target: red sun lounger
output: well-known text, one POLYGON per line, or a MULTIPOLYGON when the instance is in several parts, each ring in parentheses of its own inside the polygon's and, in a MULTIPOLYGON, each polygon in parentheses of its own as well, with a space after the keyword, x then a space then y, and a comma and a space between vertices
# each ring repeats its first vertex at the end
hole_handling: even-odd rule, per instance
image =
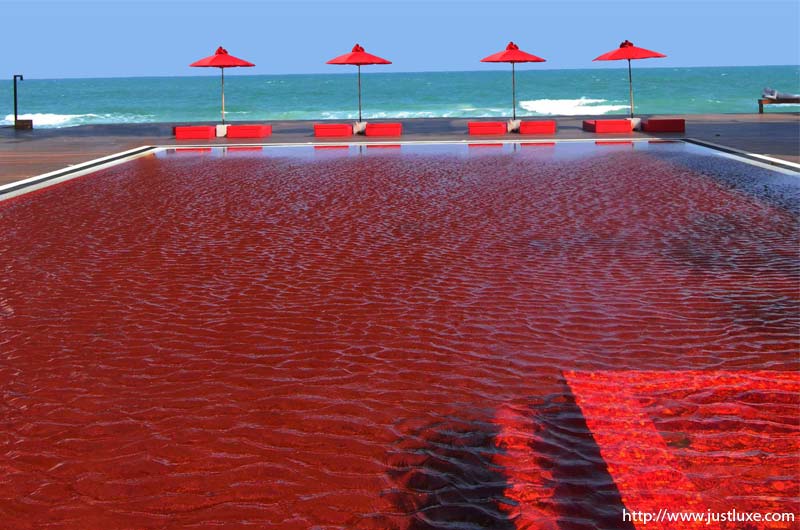
POLYGON ((538 120, 536 121, 521 121, 519 129, 519 134, 556 134, 557 125, 555 120, 538 120))
POLYGON ((227 138, 262 138, 270 136, 272 133, 272 127, 269 125, 229 125, 227 129, 227 138))
POLYGON ((212 126, 176 126, 173 130, 176 139, 214 139, 216 136, 216 128, 212 126))
POLYGON ((353 135, 353 128, 352 124, 314 124, 314 135, 317 137, 348 137, 353 135))
POLYGON ((649 118, 644 120, 643 121, 643 131, 648 132, 656 132, 679 133, 685 132, 685 119, 663 119, 649 118))
POLYGON ((468 122, 468 131, 469 135, 503 135, 507 133, 507 125, 505 122, 489 121, 482 121, 480 122, 468 122))
POLYGON ((365 130, 365 136, 402 136, 402 123, 367 123, 365 130))
POLYGON ((607 133, 630 133, 632 130, 632 125, 630 119, 606 119, 602 120, 583 120, 583 130, 600 134, 607 133))

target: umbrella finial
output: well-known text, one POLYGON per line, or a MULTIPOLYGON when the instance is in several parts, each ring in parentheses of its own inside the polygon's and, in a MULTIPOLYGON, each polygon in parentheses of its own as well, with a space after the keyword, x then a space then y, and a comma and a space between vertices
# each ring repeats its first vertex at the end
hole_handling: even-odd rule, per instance
POLYGON ((364 49, 360 44, 356 43, 354 47, 352 48, 352 52, 364 52, 364 49))
POLYGON ((626 39, 626 40, 621 43, 619 47, 622 48, 632 47, 634 46, 633 43, 626 39))
POLYGON ((221 46, 219 46, 215 53, 217 55, 226 54, 228 53, 226 49, 221 46))
POLYGON ((507 46, 506 50, 517 50, 520 48, 512 41, 511 40, 507 46))

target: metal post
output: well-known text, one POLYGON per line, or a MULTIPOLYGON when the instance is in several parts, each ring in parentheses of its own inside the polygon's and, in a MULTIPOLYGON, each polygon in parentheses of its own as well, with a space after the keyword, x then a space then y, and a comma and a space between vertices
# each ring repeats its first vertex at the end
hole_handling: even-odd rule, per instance
POLYGON ((358 66, 358 96, 359 116, 358 121, 361 122, 362 120, 362 111, 361 88, 361 74, 360 65, 356 65, 358 66))
POLYGON ((13 85, 14 107, 14 118, 15 124, 18 120, 18 107, 17 86, 17 80, 19 79, 20 81, 24 80, 23 75, 19 74, 13 74, 13 85))
POLYGON ((633 118, 634 114, 634 100, 632 84, 631 61, 632 60, 628 59, 629 81, 629 85, 630 107, 630 117, 633 118))
POLYGON ((512 116, 512 120, 516 119, 515 113, 516 109, 515 83, 515 64, 516 63, 512 62, 512 116))
POLYGON ((221 68, 221 82, 222 104, 222 123, 224 126, 225 122, 225 106, 224 85, 224 68, 221 68))

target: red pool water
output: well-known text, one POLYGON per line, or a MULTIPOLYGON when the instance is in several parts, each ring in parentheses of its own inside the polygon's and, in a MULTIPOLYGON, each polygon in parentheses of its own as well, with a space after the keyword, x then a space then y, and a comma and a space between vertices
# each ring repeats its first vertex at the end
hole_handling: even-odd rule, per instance
POLYGON ((622 509, 654 505, 678 511, 687 498, 700 509, 800 512, 798 363, 800 320, 798 220, 793 179, 680 145, 560 146, 491 149, 441 148, 305 153, 277 151, 150 156, 0 204, 0 526, 15 529, 279 528, 284 529, 562 528, 634 528, 622 520, 622 509), (642 451, 670 469, 673 485, 624 450, 626 436, 642 441, 642 451))

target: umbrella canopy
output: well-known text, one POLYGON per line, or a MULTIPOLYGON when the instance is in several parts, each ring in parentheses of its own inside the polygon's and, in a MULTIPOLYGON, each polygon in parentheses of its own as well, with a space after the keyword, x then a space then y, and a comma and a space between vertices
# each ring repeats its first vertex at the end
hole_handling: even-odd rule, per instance
POLYGON ((515 63, 536 62, 545 62, 545 59, 523 51, 512 41, 507 46, 505 50, 491 55, 481 59, 481 62, 507 62, 512 64, 512 119, 516 119, 515 70, 515 63))
POLYGON ((365 52, 364 48, 356 43, 351 52, 341 55, 330 60, 325 64, 344 65, 356 65, 358 68, 358 93, 359 121, 362 121, 361 85, 361 66, 365 65, 382 64, 391 64, 391 62, 375 55, 365 52))
POLYGON ((662 58, 667 56, 657 52, 634 46, 629 40, 624 40, 618 48, 597 57, 593 61, 628 60, 629 84, 630 108, 630 115, 633 119, 634 109, 634 104, 632 82, 631 60, 654 58, 662 58))
POLYGON ((189 67, 213 67, 220 68, 221 74, 222 115, 222 123, 225 124, 225 108, 224 85, 224 68, 241 67, 253 67, 255 64, 233 56, 228 54, 227 50, 220 46, 216 51, 214 55, 203 58, 190 64, 189 67))

